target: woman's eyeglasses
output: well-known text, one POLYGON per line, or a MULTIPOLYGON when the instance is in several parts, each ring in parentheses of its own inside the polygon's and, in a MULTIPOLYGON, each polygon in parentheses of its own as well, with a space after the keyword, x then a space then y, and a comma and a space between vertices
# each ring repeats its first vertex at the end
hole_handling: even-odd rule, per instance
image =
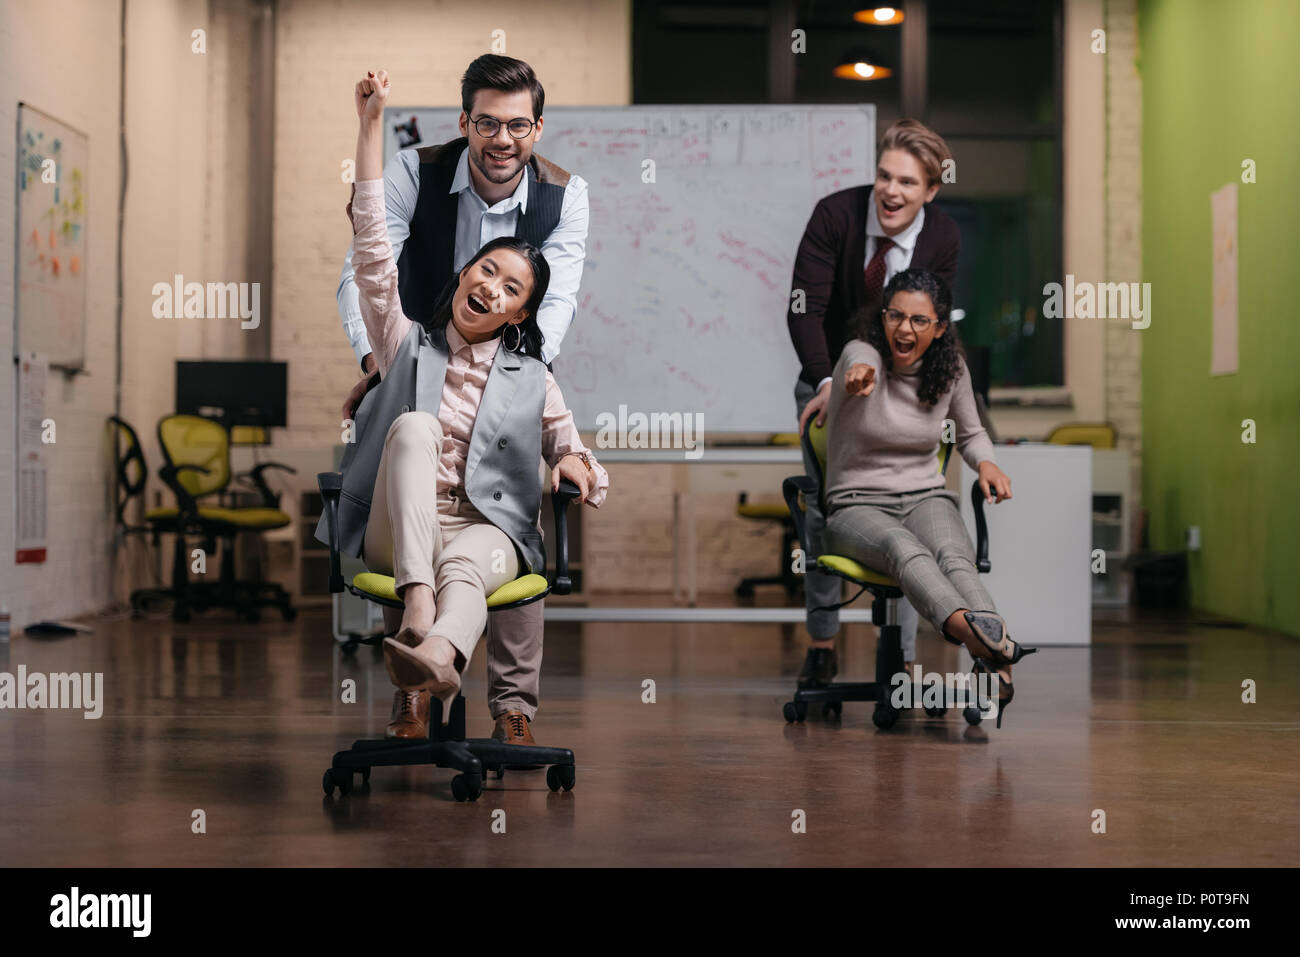
MULTIPOLYGON (((489 139, 496 136, 502 125, 498 119, 488 116, 482 116, 472 121, 476 130, 481 137, 489 139)), ((532 130, 535 124, 533 120, 525 118, 516 118, 509 121, 506 125, 507 130, 512 137, 517 139, 526 137, 532 130)))
POLYGON ((907 318, 912 328, 916 333, 923 333, 939 322, 936 318, 920 315, 907 316, 904 312, 890 308, 882 310, 885 323, 892 327, 897 327, 907 318))

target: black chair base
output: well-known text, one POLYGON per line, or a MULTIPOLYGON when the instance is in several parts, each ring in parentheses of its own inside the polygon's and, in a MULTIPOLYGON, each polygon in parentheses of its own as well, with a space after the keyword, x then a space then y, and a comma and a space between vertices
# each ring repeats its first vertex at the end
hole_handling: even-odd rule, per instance
MULTIPOLYGON (((820 705, 824 719, 837 720, 841 717, 843 702, 876 702, 871 719, 877 728, 887 730, 896 724, 903 711, 892 706, 890 699, 894 689, 893 676, 902 672, 904 667, 901 643, 901 627, 896 624, 882 625, 877 621, 879 632, 876 659, 876 681, 833 683, 823 686, 796 690, 793 699, 783 705, 783 716, 788 723, 804 722, 810 705, 820 705)), ((982 719, 982 713, 976 707, 965 707, 962 715, 970 725, 978 725, 982 719)), ((931 717, 943 717, 947 712, 947 707, 925 707, 924 712, 931 717)), ((882 618, 883 608, 876 608, 886 600, 878 597, 873 605, 873 619, 882 618)))
POLYGON ((430 765, 460 771, 452 780, 452 792, 457 801, 474 801, 480 796, 487 773, 495 771, 499 780, 507 769, 545 766, 547 786, 552 791, 571 791, 577 782, 573 752, 568 749, 505 744, 494 739, 465 739, 465 698, 459 694, 453 703, 448 725, 441 725, 442 704, 437 698, 432 698, 429 719, 429 739, 422 741, 383 739, 358 739, 349 750, 337 752, 322 781, 326 796, 332 796, 336 787, 343 796, 353 791, 354 776, 359 773, 365 787, 373 767, 390 766, 430 765))
POLYGON ((244 580, 235 578, 234 555, 234 535, 230 532, 215 533, 211 539, 221 539, 221 559, 219 575, 217 581, 189 581, 187 535, 174 529, 169 529, 175 536, 172 567, 173 587, 144 589, 133 592, 130 598, 133 616, 142 617, 150 604, 172 601, 172 619, 179 622, 189 622, 192 612, 204 612, 212 608, 230 608, 244 621, 255 622, 260 620, 262 607, 276 608, 286 622, 295 620, 297 614, 290 593, 278 583, 259 580, 244 580))

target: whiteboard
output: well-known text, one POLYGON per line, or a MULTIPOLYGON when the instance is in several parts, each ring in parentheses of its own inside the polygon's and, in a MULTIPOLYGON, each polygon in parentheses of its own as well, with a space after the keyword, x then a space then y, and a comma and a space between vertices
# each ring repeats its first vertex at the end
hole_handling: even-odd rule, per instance
POLYGON ((26 104, 20 103, 18 122, 15 244, 16 254, 15 352, 43 354, 50 365, 76 369, 84 368, 86 300, 86 193, 89 154, 86 135, 26 104))
MULTIPOLYGON (((727 431, 788 432, 797 428, 793 390, 800 367, 785 324, 795 254, 815 203, 829 193, 870 182, 874 173, 875 107, 867 106, 705 106, 557 107, 547 110, 543 136, 534 151, 588 182, 591 220, 575 317, 553 369, 580 429, 595 429, 600 414, 669 413, 702 414, 705 438, 727 431), (648 182, 646 160, 653 160, 653 182, 648 182)), ((420 139, 410 146, 438 144, 459 137, 457 108, 389 107, 385 113, 385 161, 399 148, 399 128, 415 118, 420 139)))

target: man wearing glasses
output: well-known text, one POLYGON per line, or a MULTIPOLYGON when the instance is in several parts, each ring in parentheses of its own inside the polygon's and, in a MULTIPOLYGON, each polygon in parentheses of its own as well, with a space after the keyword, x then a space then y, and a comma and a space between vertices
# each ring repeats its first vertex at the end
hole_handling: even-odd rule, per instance
MULTIPOLYGON (((402 310, 415 321, 426 322, 440 290, 489 239, 513 235, 540 248, 550 268, 550 285, 536 317, 544 336, 543 358, 550 365, 573 319, 584 260, 589 218, 587 182, 532 153, 543 127, 544 90, 527 62, 489 53, 474 60, 462 75, 460 138, 444 144, 398 151, 386 165, 384 179, 388 237, 397 259, 402 310)), ((496 722, 495 737, 513 744, 535 744, 529 725, 536 713, 542 648, 542 601, 489 615, 487 646, 490 712, 496 722)), ((343 408, 344 420, 352 418, 376 366, 361 315, 349 249, 336 297, 345 332, 364 372, 343 408)), ((397 691, 388 737, 426 738, 430 693, 397 691)))
MULTIPOLYGON (((961 234, 953 220, 931 203, 939 190, 942 174, 951 154, 944 140, 917 120, 905 119, 890 126, 879 144, 874 185, 850 188, 824 197, 815 207, 797 251, 792 286, 804 296, 792 296, 786 322, 802 368, 794 389, 801 435, 810 418, 824 425, 831 388, 831 374, 846 342, 863 332, 850 327, 850 318, 864 306, 879 315, 884 286, 894 275, 908 268, 933 271, 952 287, 956 273, 961 234)), ((810 553, 805 558, 806 625, 812 640, 797 684, 802 688, 828 685, 838 671, 834 640, 839 627, 838 611, 817 610, 839 602, 841 579, 815 571, 826 521, 813 495, 805 502, 810 553)), ((908 666, 914 661, 918 614, 904 599, 898 604, 904 656, 908 666)), ((805 453, 806 474, 816 474, 805 453)))

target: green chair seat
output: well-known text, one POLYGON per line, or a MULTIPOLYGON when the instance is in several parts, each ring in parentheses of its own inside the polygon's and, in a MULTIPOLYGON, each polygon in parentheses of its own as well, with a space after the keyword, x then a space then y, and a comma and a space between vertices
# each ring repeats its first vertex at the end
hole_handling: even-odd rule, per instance
MULTIPOLYGON (((287 513, 277 509, 255 507, 247 508, 230 508, 218 506, 199 506, 198 513, 200 519, 215 522, 219 522, 243 528, 273 529, 288 526, 291 522, 291 517, 287 513)), ((146 513, 146 519, 151 522, 173 521, 180 515, 180 508, 173 506, 148 509, 146 513)))
POLYGON ((818 558, 818 566, 827 570, 832 573, 859 583, 877 585, 898 588, 897 582, 889 576, 871 570, 854 560, 843 556, 823 555, 818 558))
MULTIPOLYGON (((518 602, 544 594, 549 588, 548 582, 542 575, 533 573, 524 575, 500 587, 487 598, 487 605, 489 609, 518 602)), ((367 596, 386 602, 400 604, 400 600, 394 589, 395 579, 391 576, 370 572, 362 572, 353 577, 353 587, 367 596)))
POLYGON ((790 513, 788 508, 784 503, 776 504, 756 504, 746 503, 737 505, 737 514, 743 517, 759 519, 780 520, 788 519, 790 513))
POLYGON ((278 509, 262 507, 232 508, 213 507, 208 509, 214 519, 244 528, 279 528, 289 525, 292 520, 289 514, 278 509))

